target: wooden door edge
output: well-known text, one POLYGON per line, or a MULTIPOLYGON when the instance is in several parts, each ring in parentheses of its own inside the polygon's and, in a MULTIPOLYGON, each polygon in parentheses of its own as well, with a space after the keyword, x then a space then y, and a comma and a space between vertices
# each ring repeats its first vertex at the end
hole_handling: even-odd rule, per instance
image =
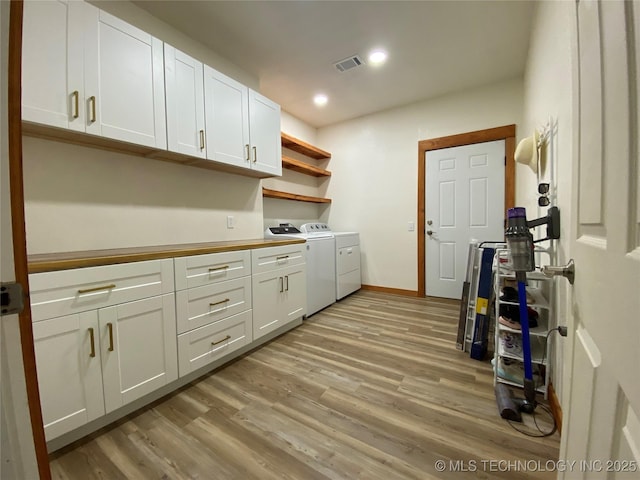
POLYGON ((550 382, 548 389, 548 398, 549 406, 556 424, 558 432, 561 436, 562 430, 563 413, 561 405, 554 388, 553 383, 550 382))
POLYGON ((23 4, 23 0, 12 0, 10 7, 8 73, 8 142, 11 212, 15 275, 16 281, 22 285, 26 301, 24 310, 19 316, 19 327, 27 397, 37 465, 40 479, 45 480, 51 479, 41 408, 37 376, 31 314, 29 296, 24 200, 22 152, 21 98, 23 4))
POLYGON ((426 293, 425 275, 426 269, 425 246, 425 173, 426 169, 425 162, 425 155, 427 151, 499 140, 505 140, 505 154, 506 158, 505 173, 505 210, 515 206, 515 144, 516 124, 512 124, 504 126, 419 141, 418 146, 418 167, 417 226, 418 240, 417 244, 418 268, 418 288, 417 293, 419 297, 424 297, 426 293))

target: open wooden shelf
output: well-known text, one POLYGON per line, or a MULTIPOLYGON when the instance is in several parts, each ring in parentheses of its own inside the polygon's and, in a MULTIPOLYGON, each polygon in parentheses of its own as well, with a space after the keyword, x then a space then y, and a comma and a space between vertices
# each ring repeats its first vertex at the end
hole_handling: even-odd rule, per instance
POLYGON ((316 203, 331 203, 331 199, 325 198, 302 195, 268 189, 263 187, 263 197, 292 200, 305 202, 316 203))
POLYGON ((317 177, 327 177, 331 176, 331 172, 308 164, 303 162, 286 156, 282 156, 282 165, 283 167, 300 173, 317 177))
POLYGON ((281 145, 311 158, 318 159, 330 159, 332 154, 321 149, 289 135, 281 131, 281 145))

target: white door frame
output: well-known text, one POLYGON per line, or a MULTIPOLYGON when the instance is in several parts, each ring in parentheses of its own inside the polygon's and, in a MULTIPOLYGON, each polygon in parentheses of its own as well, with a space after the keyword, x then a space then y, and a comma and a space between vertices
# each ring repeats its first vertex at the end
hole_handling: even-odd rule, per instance
POLYGON ((418 250, 417 254, 418 262, 418 287, 417 296, 424 297, 426 289, 425 280, 426 263, 425 254, 425 213, 426 169, 425 160, 427 151, 499 140, 504 140, 506 160, 505 173, 505 211, 515 206, 515 162, 514 157, 516 128, 515 124, 498 127, 419 141, 418 146, 418 186, 417 219, 418 250))

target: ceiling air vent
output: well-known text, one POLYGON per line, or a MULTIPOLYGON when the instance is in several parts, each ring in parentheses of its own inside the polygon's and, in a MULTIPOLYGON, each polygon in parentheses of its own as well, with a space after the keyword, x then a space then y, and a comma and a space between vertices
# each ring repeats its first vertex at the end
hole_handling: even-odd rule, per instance
POLYGON ((343 72, 358 67, 365 63, 359 55, 354 55, 337 62, 333 64, 338 71, 343 72))

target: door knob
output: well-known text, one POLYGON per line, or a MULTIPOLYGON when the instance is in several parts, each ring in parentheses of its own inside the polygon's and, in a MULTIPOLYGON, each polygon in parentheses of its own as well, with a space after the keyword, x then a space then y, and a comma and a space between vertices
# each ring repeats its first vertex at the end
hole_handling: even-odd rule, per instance
POLYGON ((569 283, 573 286, 575 275, 575 267, 573 259, 570 259, 566 266, 551 266, 549 265, 543 266, 541 270, 544 275, 549 277, 558 276, 563 276, 568 279, 569 283))
POLYGON ((434 232, 431 230, 427 230, 426 233, 427 235, 431 236, 434 232))

